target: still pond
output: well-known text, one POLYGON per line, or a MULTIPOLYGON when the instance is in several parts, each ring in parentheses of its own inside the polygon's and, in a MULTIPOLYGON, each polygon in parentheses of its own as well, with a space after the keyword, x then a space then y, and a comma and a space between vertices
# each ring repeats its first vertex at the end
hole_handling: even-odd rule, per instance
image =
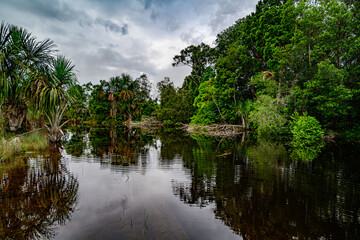
POLYGON ((88 130, 69 130, 66 141, 61 148, 54 148, 45 153, 28 153, 0 166, 0 239, 231 239, 359 239, 360 233, 360 149, 356 144, 329 143, 306 154, 285 144, 252 140, 251 135, 228 138, 219 138, 200 136, 191 136, 178 132, 143 133, 137 129, 92 129, 88 130))

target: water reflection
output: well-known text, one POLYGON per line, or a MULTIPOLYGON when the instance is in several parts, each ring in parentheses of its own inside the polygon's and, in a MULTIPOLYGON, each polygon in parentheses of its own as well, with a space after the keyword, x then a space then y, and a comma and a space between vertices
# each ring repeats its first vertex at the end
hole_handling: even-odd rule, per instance
MULTIPOLYGON (((173 188, 174 194, 187 204, 203 207, 214 202, 216 206, 214 211, 216 218, 220 219, 235 232, 245 239, 290 239, 294 238, 303 239, 355 239, 358 235, 360 225, 359 214, 360 205, 359 180, 359 171, 351 171, 351 166, 359 170, 360 163, 356 157, 349 158, 349 152, 343 151, 339 153, 335 149, 330 147, 314 162, 302 163, 289 158, 289 154, 283 145, 271 143, 258 143, 247 145, 242 145, 235 139, 210 139, 202 137, 194 140, 191 147, 192 158, 189 158, 187 153, 183 158, 186 166, 191 170, 191 181, 173 181, 173 188)), ((337 146, 337 149, 346 149, 346 146, 337 146)), ((177 154, 181 155, 180 150, 177 154)))
POLYGON ((242 136, 235 138, 219 138, 200 136, 187 136, 180 132, 158 132, 147 135, 136 129, 114 129, 92 129, 88 132, 73 130, 65 146, 66 154, 60 155, 53 150, 51 156, 25 159, 23 164, 1 173, 1 234, 9 239, 40 238, 79 239, 95 238, 100 239, 255 239, 357 239, 360 227, 360 173, 359 148, 340 144, 326 144, 312 161, 303 161, 292 155, 293 149, 281 143, 255 141, 250 138, 245 141, 242 136), (74 213, 75 205, 80 209, 74 213), (56 236, 56 226, 60 229, 56 236))
POLYGON ((0 177, 1 182, 0 205, 0 234, 3 239, 38 239, 51 238, 55 236, 57 225, 64 225, 70 218, 75 209, 78 198, 78 182, 76 178, 67 171, 66 167, 57 154, 52 154, 51 158, 42 156, 30 159, 25 158, 21 160, 19 164, 11 167, 1 166, 1 168, 7 168, 7 170, 1 172, 0 177))
MULTIPOLYGON (((138 165, 138 156, 142 156, 146 155, 148 151, 150 146, 153 146, 153 138, 150 136, 142 135, 140 129, 129 129, 125 128, 115 128, 106 130, 102 129, 92 129, 89 133, 89 147, 93 156, 100 157, 103 163, 108 163, 108 162, 112 165, 128 166, 129 165, 138 165)), ((146 164, 144 161, 141 163, 146 164)))

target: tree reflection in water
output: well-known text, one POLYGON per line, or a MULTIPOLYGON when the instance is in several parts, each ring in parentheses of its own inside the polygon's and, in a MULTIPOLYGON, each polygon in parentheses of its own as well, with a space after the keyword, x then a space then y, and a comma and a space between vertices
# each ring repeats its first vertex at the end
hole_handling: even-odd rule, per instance
MULTIPOLYGON (((355 153, 352 158, 347 157, 339 150, 329 147, 320 156, 312 162, 292 161, 284 145, 269 143, 260 143, 245 145, 234 139, 225 140, 202 137, 196 137, 191 145, 191 158, 189 153, 178 152, 173 154, 182 156, 186 167, 191 170, 191 181, 173 180, 172 184, 174 194, 180 198, 184 203, 201 207, 211 204, 215 206, 214 213, 216 218, 220 219, 236 233, 240 235, 245 239, 317 239, 321 238, 330 239, 355 239, 360 229, 360 194, 355 183, 360 182, 359 175, 356 171, 360 166, 355 153)), ((169 151, 163 147, 161 151, 169 151)), ((182 145, 180 140, 176 145, 182 145)))
MULTIPOLYGON (((150 146, 154 146, 152 136, 142 135, 140 129, 129 129, 124 127, 122 128, 114 128, 104 131, 104 129, 99 129, 93 128, 89 133, 89 139, 91 154, 97 157, 100 157, 102 164, 106 164, 126 166, 131 165, 138 165, 138 161, 142 160, 142 156, 146 156, 148 152, 150 146)), ((146 164, 146 160, 142 161, 142 165, 146 164)))
POLYGON ((0 173, 1 186, 0 201, 0 220, 1 224, 0 235, 5 239, 48 239, 54 237, 56 233, 56 226, 65 224, 70 218, 75 209, 78 198, 78 189, 79 185, 76 177, 69 173, 65 165, 61 160, 61 156, 58 151, 58 147, 50 150, 50 156, 42 158, 34 159, 25 158, 23 164, 11 167, 5 171, 0 173))

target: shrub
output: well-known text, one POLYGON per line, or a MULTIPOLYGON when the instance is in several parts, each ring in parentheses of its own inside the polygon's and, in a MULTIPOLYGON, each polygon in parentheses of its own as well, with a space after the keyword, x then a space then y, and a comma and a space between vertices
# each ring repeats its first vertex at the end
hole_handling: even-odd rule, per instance
POLYGON ((287 132, 285 127, 286 123, 286 115, 282 109, 283 105, 279 100, 266 95, 261 95, 254 103, 254 111, 250 112, 249 119, 251 123, 255 126, 257 134, 262 137, 269 138, 273 138, 280 134, 287 132))
POLYGON ((318 121, 315 117, 309 116, 308 116, 306 112, 303 116, 299 116, 297 112, 296 114, 292 116, 291 132, 293 136, 293 140, 292 145, 295 147, 307 147, 312 145, 320 140, 320 138, 324 136, 324 132, 321 127, 320 123, 318 121))

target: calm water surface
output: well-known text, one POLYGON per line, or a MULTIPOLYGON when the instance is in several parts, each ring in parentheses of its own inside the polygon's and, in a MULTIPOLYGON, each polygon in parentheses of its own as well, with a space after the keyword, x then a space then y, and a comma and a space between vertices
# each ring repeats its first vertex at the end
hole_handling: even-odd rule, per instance
POLYGON ((254 142, 250 136, 224 139, 199 136, 188 136, 178 133, 141 134, 140 130, 112 129, 91 129, 91 131, 70 131, 63 149, 51 149, 50 153, 27 155, 0 166, 0 239, 194 239, 360 239, 360 151, 358 145, 327 144, 321 150, 303 155, 285 145, 267 142, 254 142))

